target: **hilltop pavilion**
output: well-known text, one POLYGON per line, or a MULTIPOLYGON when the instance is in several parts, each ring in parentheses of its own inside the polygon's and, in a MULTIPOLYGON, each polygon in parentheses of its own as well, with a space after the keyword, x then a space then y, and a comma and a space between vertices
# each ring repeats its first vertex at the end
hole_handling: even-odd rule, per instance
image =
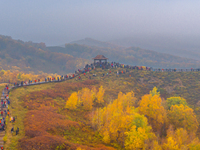
POLYGON ((94 59, 93 57, 94 61, 94 64, 103 64, 101 63, 107 64, 107 59, 109 58, 107 58, 103 55, 97 55, 94 59))

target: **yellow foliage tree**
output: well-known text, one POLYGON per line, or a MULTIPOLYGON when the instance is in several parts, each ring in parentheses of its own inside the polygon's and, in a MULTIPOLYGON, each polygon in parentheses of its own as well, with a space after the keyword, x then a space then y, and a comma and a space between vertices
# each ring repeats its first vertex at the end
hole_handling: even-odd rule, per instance
POLYGON ((151 90, 149 94, 153 96, 155 95, 160 96, 160 91, 159 93, 157 87, 154 87, 152 91, 151 90))
POLYGON ((81 100, 83 105, 83 109, 87 110, 91 110, 93 106, 93 95, 90 89, 86 88, 84 88, 83 90, 82 88, 81 96, 81 100))
MULTIPOLYGON (((136 133, 135 134, 139 136, 140 131, 142 133, 146 132, 145 133, 145 137, 147 135, 148 136, 151 129, 151 127, 147 125, 147 118, 146 118, 142 115, 138 114, 136 109, 133 106, 134 103, 136 98, 135 99, 134 94, 135 93, 131 92, 124 94, 120 92, 118 95, 118 98, 111 103, 106 107, 103 108, 96 112, 96 114, 93 119, 94 125, 95 123, 98 128, 100 133, 103 137, 103 141, 106 143, 112 142, 117 143, 123 146, 124 146, 125 141, 127 138, 126 144, 127 142, 127 147, 131 147, 129 143, 133 142, 132 139, 136 139, 135 143, 140 137, 132 137, 133 133, 134 132, 136 133), (135 131, 129 132, 132 126, 135 126, 135 131), (127 136, 131 137, 128 140, 127 137, 127 136)), ((146 138, 142 138, 142 136, 141 135, 141 143, 145 141, 146 138)))
POLYGON ((178 147, 178 146, 176 142, 172 137, 169 137, 167 138, 167 142, 168 143, 164 144, 163 148, 164 146, 164 150, 180 150, 178 147))
POLYGON ((140 104, 138 108, 139 112, 147 117, 150 125, 151 125, 154 130, 155 131, 159 131, 160 133, 161 128, 163 125, 165 121, 166 117, 166 112, 164 108, 161 104, 161 97, 160 99, 159 94, 155 94, 157 92, 153 91, 151 92, 154 93, 154 94, 150 94, 143 96, 141 102, 140 100, 140 104))
POLYGON ((96 96, 97 98, 97 103, 99 104, 103 104, 104 102, 104 97, 105 89, 103 89, 103 86, 100 86, 99 90, 96 96))
POLYGON ((192 143, 195 148, 198 144, 199 146, 199 141, 196 141, 197 139, 191 136, 190 135, 190 139, 188 133, 186 132, 188 131, 182 128, 178 128, 174 133, 174 130, 170 127, 167 134, 167 142, 163 144, 163 149, 166 150, 188 150, 192 145, 192 143))
POLYGON ((128 105, 129 107, 130 105, 130 107, 135 105, 135 103, 136 99, 134 95, 135 95, 133 91, 132 91, 130 92, 129 92, 125 94, 124 94, 121 92, 118 93, 118 96, 117 101, 122 103, 123 109, 126 109, 128 105))
POLYGON ((107 144, 111 143, 110 142, 110 135, 108 131, 104 131, 106 132, 103 132, 103 142, 107 144))
POLYGON ((69 97, 67 102, 66 103, 66 108, 74 110, 77 108, 78 101, 78 97, 77 92, 73 92, 70 97, 69 97))
POLYGON ((159 144, 158 141, 154 140, 152 146, 152 150, 162 150, 162 148, 159 144))
POLYGON ((194 114, 193 109, 189 108, 186 104, 185 106, 181 104, 180 106, 174 105, 173 104, 168 112, 168 117, 171 124, 174 125, 175 128, 183 128, 190 132, 191 132, 195 133, 197 130, 199 125, 197 119, 196 120, 196 115, 194 114))
POLYGON ((198 138, 195 138, 188 146, 189 150, 200 150, 200 142, 198 138))
POLYGON ((93 87, 91 91, 92 92, 92 96, 93 102, 95 100, 97 93, 97 91, 95 87, 93 87))
POLYGON ((133 117, 129 115, 124 110, 123 112, 123 108, 122 103, 115 100, 114 102, 103 108, 104 109, 99 108, 99 111, 96 112, 96 114, 93 119, 94 124, 98 127, 100 133, 103 137, 103 141, 106 143, 113 141, 116 143, 122 144, 123 145, 125 138, 125 134, 124 134, 131 126, 131 124, 133 117))
POLYGON ((170 109, 172 105, 178 105, 179 106, 181 104, 185 106, 186 104, 187 106, 187 103, 185 99, 181 97, 169 97, 171 98, 167 98, 166 102, 167 102, 168 109, 170 109))
POLYGON ((96 92, 94 89, 94 91, 87 88, 82 88, 84 89, 80 90, 77 92, 72 93, 67 102, 66 105, 67 108, 75 110, 78 107, 83 108, 85 110, 91 110, 93 106, 93 102, 96 96, 96 94, 95 96, 96 92))
MULTIPOLYGON (((135 113, 133 119, 132 125, 133 125, 130 130, 131 131, 125 132, 126 136, 125 144, 125 148, 127 149, 134 150, 141 149, 145 149, 148 145, 151 142, 149 141, 155 137, 155 135, 151 132, 151 128, 152 127, 148 126, 147 118, 142 115, 135 113)), ((157 147, 159 146, 158 144, 157 147)))
POLYGON ((136 130, 136 126, 132 126, 130 131, 125 133, 127 136, 127 138, 125 142, 125 148, 129 150, 146 149, 144 148, 148 145, 145 145, 145 141, 148 140, 148 135, 145 130, 146 129, 144 129, 140 127, 137 129, 136 130))

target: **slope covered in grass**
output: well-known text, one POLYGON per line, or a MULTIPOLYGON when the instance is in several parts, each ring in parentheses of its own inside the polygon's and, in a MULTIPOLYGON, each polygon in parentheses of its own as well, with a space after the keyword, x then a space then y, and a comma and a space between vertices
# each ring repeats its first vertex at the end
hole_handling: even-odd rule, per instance
POLYGON ((105 90, 104 98, 104 102, 100 107, 104 107, 113 102, 118 97, 118 93, 121 92, 126 93, 132 91, 135 93, 136 101, 136 108, 143 95, 147 94, 156 86, 161 96, 163 104, 167 98, 174 96, 180 96, 185 98, 190 107, 194 110, 199 120, 200 116, 199 91, 200 85, 199 81, 200 77, 200 72, 163 72, 141 71, 125 69, 117 69, 103 70, 99 68, 85 75, 81 75, 81 80, 74 79, 58 83, 50 83, 26 87, 22 87, 17 89, 13 89, 10 96, 11 102, 10 110, 12 116, 17 116, 16 123, 12 124, 8 122, 7 135, 8 139, 6 145, 7 148, 14 149, 48 149, 76 149, 80 147, 84 149, 113 149, 110 147, 121 149, 119 145, 106 144, 104 143, 101 135, 93 128, 92 122, 95 112, 98 108, 98 106, 93 106, 92 110, 86 111, 80 107, 78 110, 70 110, 65 107, 69 97, 73 92, 77 92, 84 88, 94 89, 94 86, 97 90, 101 86, 103 86, 105 90), (20 128, 20 134, 16 136, 9 133, 12 126, 20 128), (116 71, 122 71, 126 73, 117 76, 116 71), (96 78, 92 76, 93 73, 97 75, 96 78), (90 75, 92 79, 87 79, 90 75))
POLYGON ((53 83, 36 86, 24 87, 19 88, 11 91, 10 98, 12 101, 10 108, 11 114, 13 116, 17 116, 16 123, 8 123, 7 132, 7 141, 5 147, 11 149, 22 149, 26 150, 35 148, 36 149, 74 149, 78 148, 91 149, 113 149, 106 146, 101 142, 99 135, 94 132, 88 125, 89 120, 88 116, 89 112, 80 111, 78 112, 72 112, 66 109, 65 108, 65 103, 71 92, 81 88, 90 86, 83 83, 75 83, 72 85, 70 81, 62 83, 53 83), (20 134, 16 136, 15 134, 11 135, 10 129, 13 125, 15 128, 20 127, 20 134))

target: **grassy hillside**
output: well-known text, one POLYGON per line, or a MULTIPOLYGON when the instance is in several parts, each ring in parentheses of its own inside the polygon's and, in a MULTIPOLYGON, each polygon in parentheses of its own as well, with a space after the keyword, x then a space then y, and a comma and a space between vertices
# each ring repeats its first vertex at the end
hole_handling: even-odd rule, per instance
POLYGON ((36 44, 36 43, 29 42, 25 42, 18 40, 14 40, 10 37, 4 36, 0 36, 0 69, 9 70, 18 70, 28 72, 28 71, 32 71, 37 73, 41 71, 48 73, 55 73, 62 74, 67 73, 74 72, 74 68, 78 68, 82 67, 86 62, 87 64, 87 60, 80 58, 76 58, 68 54, 62 54, 54 52, 48 52, 41 49, 42 48, 46 49, 45 48, 45 44, 43 43, 36 44))
POLYGON ((10 109, 12 115, 17 117, 16 123, 8 123, 7 134, 8 140, 5 147, 12 149, 29 149, 33 148, 38 149, 75 149, 79 148, 86 149, 113 149, 110 147, 121 149, 119 145, 114 144, 106 144, 103 140, 102 136, 92 127, 92 119, 96 110, 98 110, 98 105, 94 106, 91 111, 86 111, 80 108, 76 110, 70 110, 65 107, 67 101, 72 92, 76 92, 84 88, 88 88, 91 89, 95 87, 98 88, 102 85, 105 89, 104 102, 100 107, 106 106, 112 102, 117 98, 119 92, 126 93, 132 91, 135 93, 136 101, 135 107, 137 107, 141 98, 156 86, 161 95, 163 105, 166 99, 172 96, 180 96, 185 98, 191 108, 193 108, 199 120, 200 118, 199 90, 200 86, 199 79, 200 81, 200 72, 160 72, 142 71, 121 69, 119 70, 115 69, 107 70, 98 69, 85 75, 81 75, 81 80, 74 79, 60 83, 51 83, 27 87, 22 87, 11 91, 10 99, 12 103, 10 109), (11 134, 10 131, 11 126, 18 127, 20 128, 20 134, 16 136, 11 134), (124 70, 125 74, 117 76, 115 72, 124 70), (108 76, 102 76, 102 74, 106 74, 111 71, 108 76), (93 73, 97 74, 96 78, 92 76, 93 73), (89 75, 93 77, 92 79, 88 79, 89 75))
POLYGON ((8 130, 12 127, 16 128, 19 127, 20 129, 20 134, 17 136, 13 135, 8 131, 7 134, 7 141, 5 147, 12 150, 21 149, 49 149, 75 149, 79 147, 86 149, 98 149, 96 150, 105 149, 114 149, 104 145, 100 139, 99 135, 88 126, 89 120, 88 116, 89 112, 85 112, 81 111, 77 112, 72 112, 65 109, 66 98, 67 99, 71 93, 71 91, 75 91, 82 87, 89 87, 88 82, 79 83, 72 81, 68 81, 63 83, 53 83, 36 86, 27 87, 27 88, 22 87, 12 91, 10 95, 12 100, 10 111, 12 116, 17 116, 16 123, 8 123, 8 130), (75 82, 72 84, 70 83, 75 82))
POLYGON ((134 47, 123 49, 119 48, 105 47, 93 47, 84 45, 74 44, 66 44, 64 48, 62 47, 47 47, 48 51, 61 53, 73 55, 71 56, 76 57, 83 58, 85 59, 92 60, 96 55, 101 54, 106 55, 104 56, 108 57, 110 62, 113 61, 127 64, 131 65, 135 65, 142 66, 142 65, 151 67, 162 68, 198 68, 200 63, 200 62, 192 59, 189 59, 163 53, 161 53, 149 50, 142 49, 138 47, 134 47))

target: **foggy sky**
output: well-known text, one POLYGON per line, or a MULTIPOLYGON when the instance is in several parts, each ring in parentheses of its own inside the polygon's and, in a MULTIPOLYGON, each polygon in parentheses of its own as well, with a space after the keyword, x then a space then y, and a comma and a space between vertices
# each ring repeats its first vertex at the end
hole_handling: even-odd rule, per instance
POLYGON ((168 37, 169 38, 179 39, 180 43, 188 39, 191 41, 195 40, 194 46, 200 40, 200 1, 194 0, 191 1, 187 0, 100 0, 34 0, 30 1, 24 0, 0 0, 0 34, 11 36, 15 39, 20 39, 25 41, 44 42, 48 45, 62 45, 65 43, 81 39, 88 37, 104 41, 108 41, 121 38, 130 37, 148 37, 152 39, 156 36, 168 37))

